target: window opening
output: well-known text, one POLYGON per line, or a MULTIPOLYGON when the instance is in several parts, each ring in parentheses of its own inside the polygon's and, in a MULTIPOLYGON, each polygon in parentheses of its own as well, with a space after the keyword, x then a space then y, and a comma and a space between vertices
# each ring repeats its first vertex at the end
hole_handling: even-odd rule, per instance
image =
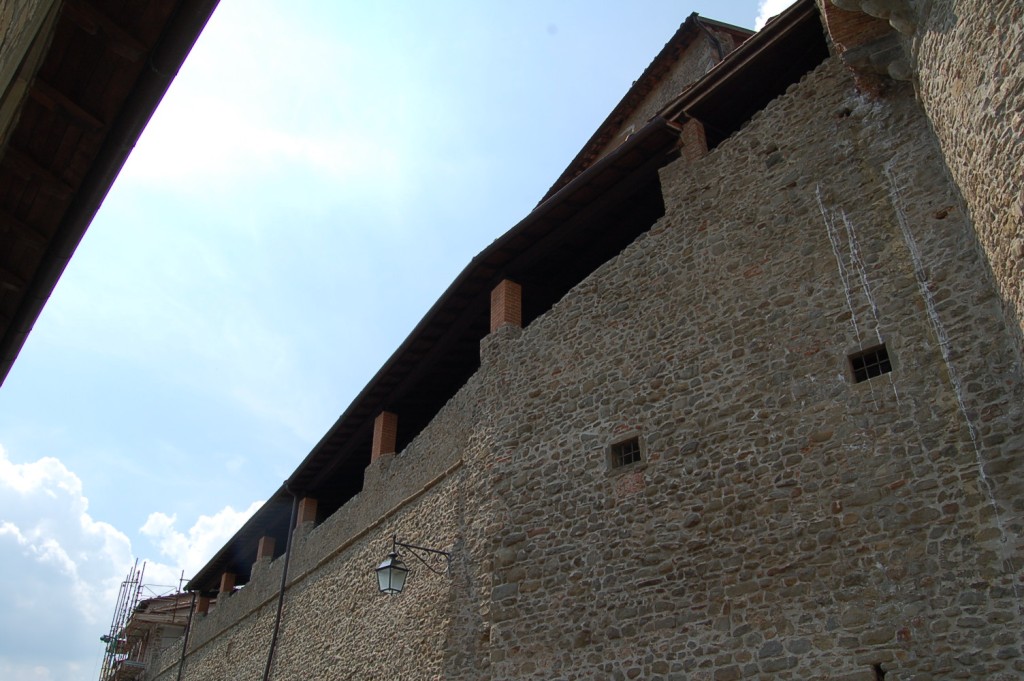
POLYGON ((885 344, 881 344, 872 348, 850 355, 849 359, 855 382, 861 382, 880 375, 891 372, 892 368, 885 344))
POLYGON ((611 445, 611 467, 614 469, 629 465, 641 461, 641 451, 638 437, 634 437, 627 440, 611 445))

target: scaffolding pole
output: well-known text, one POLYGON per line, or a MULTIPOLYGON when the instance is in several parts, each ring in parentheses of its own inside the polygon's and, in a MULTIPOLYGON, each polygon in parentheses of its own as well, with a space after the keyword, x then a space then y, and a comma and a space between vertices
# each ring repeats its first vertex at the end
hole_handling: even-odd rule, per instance
POLYGON ((125 633, 125 627, 140 598, 145 562, 139 569, 139 562, 137 558, 121 585, 109 632, 100 638, 106 645, 99 681, 109 681, 117 669, 117 663, 126 657, 128 653, 128 643, 125 633))

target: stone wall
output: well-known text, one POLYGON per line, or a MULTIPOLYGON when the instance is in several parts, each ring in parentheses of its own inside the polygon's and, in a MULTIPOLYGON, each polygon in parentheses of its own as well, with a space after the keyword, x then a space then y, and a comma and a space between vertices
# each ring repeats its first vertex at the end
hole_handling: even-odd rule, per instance
POLYGON ((509 528, 494 545, 490 679, 875 679, 1010 678, 1020 677, 1020 529, 1021 380, 1000 311, 937 147, 909 86, 878 102, 859 98, 849 71, 829 61, 697 164, 676 163, 662 173, 668 215, 647 234, 584 282, 494 356, 505 397, 497 411, 497 450, 509 453, 494 474, 499 525, 509 528), (895 363, 894 373, 853 384, 846 354, 884 340, 895 363), (646 461, 617 471, 608 469, 607 447, 628 433, 639 433, 646 461))
POLYGON ((917 25, 912 46, 920 98, 930 118, 952 174, 961 191, 1003 299, 1004 313, 1016 330, 1018 354, 1024 346, 1024 152, 1024 4, 1017 0, 918 0, 913 3, 917 25))
MULTIPOLYGON (((473 669, 462 649, 473 641, 464 630, 479 631, 481 595, 470 597, 481 577, 469 573, 484 563, 463 545, 475 533, 465 526, 479 516, 466 502, 475 486, 464 467, 463 458, 486 459, 474 453, 480 446, 476 380, 470 382, 401 455, 384 456, 368 468, 364 490, 319 526, 305 525, 297 530, 273 672, 273 679, 340 679, 441 678, 447 658, 458 657, 460 668, 473 669), (406 593, 388 598, 378 593, 373 569, 386 557, 394 534, 402 541, 454 551, 450 576, 439 576, 419 567, 414 558, 404 558, 413 571, 406 593), (438 644, 451 637, 448 647, 438 644)), ((262 678, 271 640, 284 558, 257 563, 250 583, 227 598, 222 597, 213 612, 194 621, 183 678, 193 680, 262 678)), ((181 643, 164 654, 147 678, 164 680, 177 679, 181 643)))
MULTIPOLYGON (((882 98, 864 98, 844 64, 831 58, 700 161, 677 160, 661 172, 667 215, 617 257, 598 269, 526 329, 504 328, 483 340, 480 369, 405 451, 372 464, 364 491, 317 528, 303 528, 295 549, 273 679, 649 679, 655 681, 813 678, 852 681, 967 678, 1016 679, 1022 676, 1021 537, 1024 496, 1019 455, 1024 445, 1024 384, 998 295, 933 133, 910 85, 893 85, 882 98), (398 598, 376 595, 372 572, 395 532, 408 541, 453 549, 452 574, 444 578, 419 570, 398 598), (894 371, 857 384, 851 377, 848 354, 883 342, 894 371), (638 436, 644 459, 619 468, 609 466, 610 445, 638 436)), ((281 558, 195 625, 185 679, 260 679, 272 629, 281 558)), ((165 655, 155 679, 176 679, 178 648, 165 655)))

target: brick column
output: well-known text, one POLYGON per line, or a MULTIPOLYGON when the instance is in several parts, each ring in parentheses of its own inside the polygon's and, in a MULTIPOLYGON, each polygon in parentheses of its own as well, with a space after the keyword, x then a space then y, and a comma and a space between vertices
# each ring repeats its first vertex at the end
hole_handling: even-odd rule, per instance
POLYGON ((236 581, 236 576, 234 573, 226 572, 222 574, 220 583, 219 592, 222 594, 231 594, 234 589, 236 581))
POLYGON ((304 497, 299 502, 297 513, 296 528, 305 523, 311 522, 315 523, 317 511, 317 499, 309 497, 304 497))
POLYGON ((680 136, 681 155, 685 160, 690 162, 695 161, 707 155, 708 151, 706 136, 703 124, 697 119, 690 118, 684 123, 680 136))
POLYGON ((375 419, 371 452, 371 463, 375 461, 383 454, 395 454, 397 438, 397 422, 398 418, 396 414, 385 411, 379 414, 375 419))
POLYGON ((491 291, 490 320, 490 333, 494 332, 501 327, 509 325, 517 327, 522 327, 522 289, 520 285, 510 280, 504 280, 491 291))
POLYGON ((258 545, 256 560, 258 561, 264 558, 271 559, 272 561, 276 543, 274 538, 269 536, 265 536, 260 538, 258 545))
POLYGON ((210 598, 206 596, 199 595, 196 600, 195 609, 196 614, 207 614, 209 611, 210 602, 210 598))

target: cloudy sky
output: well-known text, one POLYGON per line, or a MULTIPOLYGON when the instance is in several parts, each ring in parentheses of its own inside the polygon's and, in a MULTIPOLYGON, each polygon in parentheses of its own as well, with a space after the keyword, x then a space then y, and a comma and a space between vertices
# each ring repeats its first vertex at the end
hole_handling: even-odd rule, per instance
POLYGON ((390 2, 223 0, 145 133, 65 272, 0 392, 0 576, 11 587, 0 623, 0 679, 80 681, 96 679, 119 585, 136 558, 146 562, 146 582, 158 593, 191 576, 291 472, 471 258, 528 212, 690 12, 751 28, 790 3, 753 0, 562 0, 390 2))

